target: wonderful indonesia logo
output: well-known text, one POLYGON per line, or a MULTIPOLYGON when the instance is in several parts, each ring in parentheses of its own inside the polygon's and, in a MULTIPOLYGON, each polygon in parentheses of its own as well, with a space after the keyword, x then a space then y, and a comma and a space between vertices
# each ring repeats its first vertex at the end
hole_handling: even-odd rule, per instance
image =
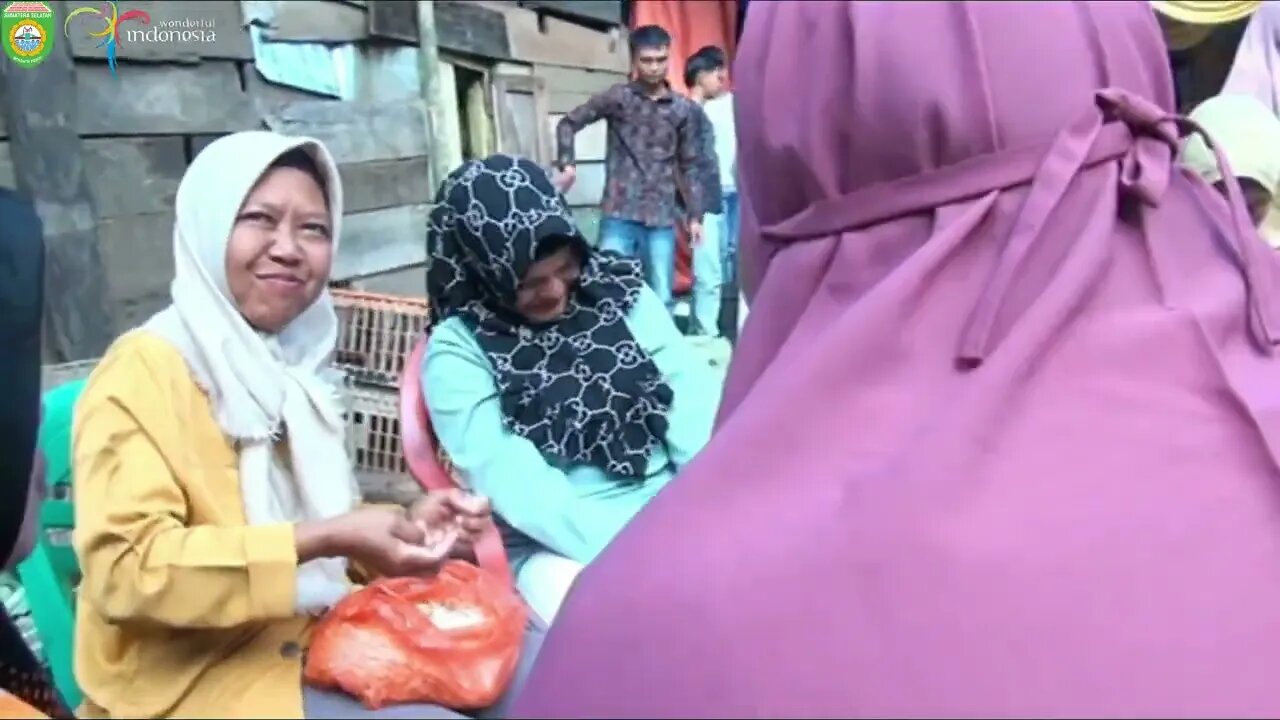
POLYGON ((117 75, 117 61, 120 47, 125 44, 156 43, 216 43, 216 31, 213 20, 188 18, 160 21, 153 24, 150 14, 141 10, 131 10, 121 13, 114 1, 102 5, 101 9, 94 7, 79 7, 69 13, 64 23, 64 34, 69 37, 74 24, 85 26, 81 31, 91 38, 99 40, 97 46, 104 49, 108 64, 113 75, 117 75))

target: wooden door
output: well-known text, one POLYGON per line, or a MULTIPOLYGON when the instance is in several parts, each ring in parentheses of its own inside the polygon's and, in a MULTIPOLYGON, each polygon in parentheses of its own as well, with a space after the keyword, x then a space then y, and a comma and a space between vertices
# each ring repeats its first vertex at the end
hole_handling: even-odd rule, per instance
POLYGON ((547 101, 544 81, 537 77, 494 73, 492 82, 494 103, 494 115, 498 152, 524 156, 544 166, 549 166, 552 160, 550 142, 544 130, 548 116, 547 101))

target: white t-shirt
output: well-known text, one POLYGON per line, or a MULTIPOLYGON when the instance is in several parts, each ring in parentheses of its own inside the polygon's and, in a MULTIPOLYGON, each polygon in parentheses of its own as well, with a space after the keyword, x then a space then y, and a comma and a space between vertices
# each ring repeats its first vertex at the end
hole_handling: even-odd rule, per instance
POLYGON ((736 155, 737 147, 732 94, 727 93, 719 97, 706 102, 703 108, 713 127, 715 147, 722 187, 725 192, 736 192, 736 155))

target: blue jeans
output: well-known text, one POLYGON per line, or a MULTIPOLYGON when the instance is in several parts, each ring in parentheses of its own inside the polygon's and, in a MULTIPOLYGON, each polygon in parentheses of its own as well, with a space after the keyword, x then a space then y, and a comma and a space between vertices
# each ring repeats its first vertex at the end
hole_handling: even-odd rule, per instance
POLYGON ((673 226, 651 227, 629 220, 605 216, 600 223, 600 249, 617 251, 625 256, 638 258, 642 263, 646 281, 670 311, 674 308, 673 290, 675 247, 675 231, 673 226))
POLYGON ((718 218, 721 224, 720 241, 720 250, 722 261, 722 280, 724 285, 729 286, 737 282, 739 234, 740 221, 739 198, 737 191, 726 191, 723 195, 723 213, 715 216, 708 216, 708 225, 711 217, 718 218))
POLYGON ((692 295, 694 324, 691 333, 715 337, 720 336, 719 323, 722 295, 722 241, 727 222, 723 214, 706 214, 703 220, 703 240, 692 247, 692 262, 693 282, 692 295))

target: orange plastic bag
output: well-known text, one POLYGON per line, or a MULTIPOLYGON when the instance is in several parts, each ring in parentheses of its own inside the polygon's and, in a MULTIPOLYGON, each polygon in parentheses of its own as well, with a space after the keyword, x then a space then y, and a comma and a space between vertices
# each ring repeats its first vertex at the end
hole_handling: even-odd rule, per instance
POLYGON ((7 719, 37 719, 48 718, 48 716, 16 696, 6 691, 0 690, 0 718, 7 719))
POLYGON ((494 704, 509 684, 519 659, 528 613, 524 603, 500 581, 478 567, 461 561, 450 561, 432 578, 399 578, 379 580, 343 599, 315 626, 305 668, 305 680, 313 686, 339 689, 360 699, 370 710, 405 702, 436 704, 458 710, 480 709, 494 704))

